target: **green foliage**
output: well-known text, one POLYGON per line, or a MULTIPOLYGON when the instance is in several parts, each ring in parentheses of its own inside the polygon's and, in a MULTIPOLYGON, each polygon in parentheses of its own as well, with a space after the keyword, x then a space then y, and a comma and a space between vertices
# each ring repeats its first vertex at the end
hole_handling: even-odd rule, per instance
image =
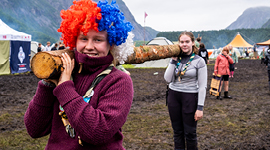
POLYGON ((134 68, 134 65, 130 64, 124 64, 122 65, 125 69, 128 68, 134 68))
MULTIPOLYGON (((270 39, 270 28, 261 28, 257 29, 246 29, 226 30, 218 30, 220 31, 215 30, 209 31, 205 31, 193 32, 195 38, 199 36, 198 35, 202 36, 202 43, 204 43, 207 49, 212 49, 214 45, 215 47, 216 48, 223 47, 230 43, 236 35, 239 32, 244 39, 250 44, 252 45, 256 43, 263 42, 270 39)), ((178 37, 182 31, 178 31, 176 32, 161 32, 157 34, 157 37, 165 37, 170 40, 173 41, 177 41, 178 39, 178 37)))
POLYGON ((32 41, 37 41, 43 44, 44 45, 47 41, 51 41, 51 43, 57 42, 59 40, 60 34, 56 31, 59 26, 59 22, 62 20, 59 20, 59 15, 56 16, 55 14, 59 14, 59 11, 52 7, 50 5, 46 0, 33 1, 31 0, 10 0, 6 2, 4 2, 5 6, 6 7, 4 7, 0 5, 0 19, 9 26, 13 29, 22 32, 32 35, 32 41), (54 20, 48 26, 41 22, 46 22, 45 19, 50 20, 54 20), (35 20, 43 20, 40 22, 35 20), (42 9, 45 8, 47 9, 42 9))
POLYGON ((37 31, 34 27, 30 26, 28 26, 22 22, 18 20, 17 20, 13 17, 12 17, 4 12, 0 10, 0 15, 3 22, 8 23, 10 27, 20 32, 23 32, 31 35, 32 37, 32 41, 37 41, 45 45, 47 41, 51 41, 51 43, 53 43, 57 42, 57 40, 56 38, 51 36, 45 33, 49 33, 47 32, 37 31))

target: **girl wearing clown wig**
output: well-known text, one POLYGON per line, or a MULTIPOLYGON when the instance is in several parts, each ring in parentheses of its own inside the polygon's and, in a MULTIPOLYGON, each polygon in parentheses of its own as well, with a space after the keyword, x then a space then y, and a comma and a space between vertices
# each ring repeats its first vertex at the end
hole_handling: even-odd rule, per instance
POLYGON ((66 150, 70 149, 74 150, 93 149, 93 150, 112 149, 122 150, 123 135, 121 129, 125 122, 131 107, 134 92, 131 77, 125 73, 112 66, 113 62, 119 62, 121 65, 133 51, 133 39, 134 35, 130 32, 133 28, 131 24, 125 20, 124 16, 114 1, 110 4, 106 1, 100 1, 96 3, 90 0, 82 0, 78 1, 74 1, 72 6, 67 10, 61 10, 62 22, 58 31, 62 33, 61 41, 63 39, 64 44, 74 51, 75 55, 74 59, 70 59, 69 55, 63 53, 62 58, 64 68, 59 79, 55 79, 41 80, 38 84, 36 94, 30 102, 24 118, 26 127, 30 137, 37 138, 51 134, 45 149, 49 149, 66 150), (103 79, 95 78, 105 70, 108 71, 103 79), (98 83, 92 88, 93 83, 98 83))

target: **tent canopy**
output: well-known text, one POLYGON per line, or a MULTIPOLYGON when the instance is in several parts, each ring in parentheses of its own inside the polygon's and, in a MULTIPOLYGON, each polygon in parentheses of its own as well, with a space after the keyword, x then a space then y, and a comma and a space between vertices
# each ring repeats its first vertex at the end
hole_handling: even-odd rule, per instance
POLYGON ((246 42, 240 34, 239 32, 238 32, 234 39, 226 46, 231 45, 234 47, 254 47, 252 45, 246 42))
POLYGON ((29 58, 30 53, 31 35, 21 32, 19 32, 11 28, 0 19, 0 71, 0 75, 5 74, 10 74, 26 72, 31 70, 30 67, 30 56, 29 58))
POLYGON ((270 39, 264 42, 258 43, 255 44, 257 45, 266 46, 270 45, 270 39))
POLYGON ((11 28, 7 25, 0 19, 0 40, 5 40, 20 41, 31 41, 31 35, 21 32, 19 32, 11 28))
POLYGON ((168 39, 164 37, 157 37, 149 41, 146 45, 173 45, 173 42, 168 39))

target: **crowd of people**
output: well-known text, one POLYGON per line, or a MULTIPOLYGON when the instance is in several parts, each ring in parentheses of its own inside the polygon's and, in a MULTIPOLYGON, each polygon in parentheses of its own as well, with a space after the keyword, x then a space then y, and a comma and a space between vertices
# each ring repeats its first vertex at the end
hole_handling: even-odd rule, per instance
POLYGON ((66 48, 64 44, 60 41, 59 43, 54 43, 53 47, 52 45, 51 47, 51 42, 49 41, 47 42, 45 48, 44 46, 43 48, 41 43, 38 44, 37 52, 45 51, 49 51, 62 50, 66 48))
MULTIPOLYGON (((62 21, 58 31, 62 33, 62 38, 63 42, 55 43, 53 48, 49 40, 43 50, 39 42, 38 52, 59 50, 63 49, 67 46, 74 51, 75 56, 72 60, 67 53, 63 53, 61 59, 63 63, 63 70, 59 79, 43 79, 39 81, 36 93, 30 102, 24 117, 25 124, 27 131, 31 137, 36 138, 50 135, 45 149, 94 149, 98 150, 105 149, 114 149, 121 150, 125 148, 122 146, 123 140, 122 127, 126 121, 132 103, 134 92, 130 73, 118 64, 126 59, 129 54, 133 53, 133 34, 130 32, 134 29, 130 22, 126 21, 124 15, 120 11, 118 6, 114 1, 110 4, 106 1, 100 1, 97 3, 91 0, 82 0, 78 1, 74 1, 72 6, 67 10, 61 10, 62 21)), ((173 132, 174 146, 175 150, 194 150, 198 149, 197 132, 197 122, 203 118, 203 111, 207 89, 207 64, 209 64, 209 56, 201 37, 195 38, 192 32, 185 31, 180 34, 178 38, 180 53, 177 57, 172 57, 164 74, 164 78, 168 85, 168 89, 166 99, 173 132)), ((220 92, 224 85, 224 96, 222 97, 221 92, 216 98, 220 101, 222 98, 232 99, 229 95, 229 78, 233 78, 235 66, 238 62, 238 58, 232 46, 230 45, 223 48, 221 53, 217 56, 214 67, 214 74, 222 76, 220 92)), ((263 62, 268 65, 269 87, 270 89, 270 48, 265 53, 261 54, 263 62)))

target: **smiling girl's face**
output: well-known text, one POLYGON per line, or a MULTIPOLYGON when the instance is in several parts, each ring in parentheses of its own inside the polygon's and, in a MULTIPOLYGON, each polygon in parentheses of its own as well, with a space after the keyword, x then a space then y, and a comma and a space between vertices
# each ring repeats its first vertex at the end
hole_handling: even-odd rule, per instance
POLYGON ((110 45, 107 39, 108 36, 106 31, 103 31, 97 32, 94 30, 89 30, 89 31, 86 36, 81 31, 77 39, 76 46, 77 51, 80 53, 85 54, 91 57, 100 57, 107 56, 109 52, 109 51, 113 49, 113 46, 110 46, 110 45))

